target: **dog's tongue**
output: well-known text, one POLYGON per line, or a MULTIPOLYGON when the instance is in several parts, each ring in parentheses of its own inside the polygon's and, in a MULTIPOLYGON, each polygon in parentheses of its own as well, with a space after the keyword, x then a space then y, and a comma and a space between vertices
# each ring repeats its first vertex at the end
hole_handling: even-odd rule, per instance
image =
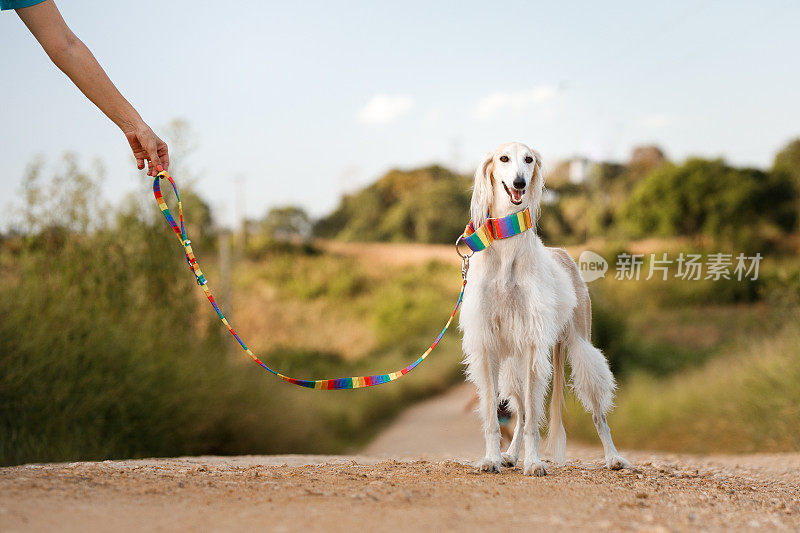
POLYGON ((515 189, 511 190, 512 198, 515 202, 520 202, 522 198, 523 194, 523 191, 522 191, 515 189))

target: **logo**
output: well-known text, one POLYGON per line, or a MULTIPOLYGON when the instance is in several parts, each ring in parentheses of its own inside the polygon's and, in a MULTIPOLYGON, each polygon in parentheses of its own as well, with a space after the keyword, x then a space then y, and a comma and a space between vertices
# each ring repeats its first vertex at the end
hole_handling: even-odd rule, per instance
POLYGON ((588 283, 604 277, 608 269, 608 263, 603 257, 596 253, 585 249, 580 255, 578 260, 578 264, 581 276, 584 281, 588 283))

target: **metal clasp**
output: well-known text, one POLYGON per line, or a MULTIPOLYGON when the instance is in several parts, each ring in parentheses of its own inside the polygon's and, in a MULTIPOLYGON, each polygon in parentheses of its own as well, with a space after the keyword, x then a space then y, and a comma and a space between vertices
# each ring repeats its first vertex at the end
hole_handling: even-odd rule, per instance
POLYGON ((475 253, 467 245, 467 249, 471 252, 467 254, 462 253, 459 245, 463 244, 466 246, 463 235, 460 235, 457 239, 455 243, 455 248, 458 255, 463 259, 467 259, 475 253))
POLYGON ((469 258, 475 253, 468 247, 467 247, 471 252, 467 254, 463 254, 459 246, 465 242, 462 234, 457 239, 455 243, 455 248, 457 253, 462 260, 462 279, 466 282, 466 278, 469 267, 469 258))

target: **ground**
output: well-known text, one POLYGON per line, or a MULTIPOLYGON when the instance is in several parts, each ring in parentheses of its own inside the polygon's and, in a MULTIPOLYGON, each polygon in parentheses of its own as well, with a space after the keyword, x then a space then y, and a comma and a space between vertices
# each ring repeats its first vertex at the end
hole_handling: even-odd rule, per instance
POLYGON ((520 468, 504 470, 502 474, 478 474, 471 463, 480 457, 482 444, 476 416, 464 408, 473 392, 464 385, 406 411, 358 456, 273 456, 199 457, 30 465, 0 469, 0 531, 85 530, 137 531, 142 529, 239 530, 341 530, 367 526, 371 530, 437 530, 532 529, 673 531, 678 530, 800 530, 800 454, 729 456, 686 456, 622 450, 634 467, 615 473, 602 468, 600 450, 592 447, 570 446, 567 465, 550 465, 547 478, 523 477, 520 468))

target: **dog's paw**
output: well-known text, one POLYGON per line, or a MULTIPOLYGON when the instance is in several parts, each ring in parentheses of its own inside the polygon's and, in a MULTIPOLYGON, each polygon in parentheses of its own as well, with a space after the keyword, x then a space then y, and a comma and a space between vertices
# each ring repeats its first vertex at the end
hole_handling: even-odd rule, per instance
POLYGON ((503 452, 501 456, 502 460, 502 466, 512 468, 516 466, 518 462, 518 457, 511 454, 507 452, 503 452))
POLYGON ((527 476, 532 476, 541 477, 547 475, 547 470, 546 465, 542 461, 525 463, 523 474, 527 476))
POLYGON ((630 468, 631 463, 619 455, 614 456, 610 457, 606 460, 606 467, 611 470, 618 470, 630 468))
POLYGON ((491 457, 486 457, 479 461, 476 466, 480 472, 499 473, 501 472, 501 463, 499 460, 490 458, 491 457))

